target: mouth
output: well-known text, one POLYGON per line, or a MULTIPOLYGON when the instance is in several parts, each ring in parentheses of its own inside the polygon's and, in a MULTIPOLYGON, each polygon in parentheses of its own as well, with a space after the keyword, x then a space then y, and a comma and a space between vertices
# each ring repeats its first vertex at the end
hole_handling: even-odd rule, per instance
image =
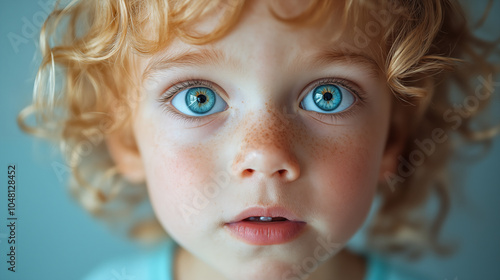
POLYGON ((279 222, 287 221, 289 220, 283 217, 275 217, 257 216, 252 216, 241 221, 253 222, 260 223, 279 222))
POLYGON ((302 221, 289 211, 283 208, 251 208, 244 211, 233 219, 231 222, 225 224, 225 228, 229 231, 230 234, 238 240, 251 245, 273 245, 286 243, 298 238, 300 234, 304 231, 304 227, 306 226, 306 222, 302 221))

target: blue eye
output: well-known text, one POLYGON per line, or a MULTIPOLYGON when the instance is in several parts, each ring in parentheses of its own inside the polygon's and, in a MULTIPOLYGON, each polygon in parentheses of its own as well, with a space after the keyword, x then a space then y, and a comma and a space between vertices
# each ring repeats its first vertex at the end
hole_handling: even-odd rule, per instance
POLYGON ((182 91, 177 94, 172 100, 171 105, 182 113, 191 116, 204 116, 213 114, 224 110, 227 105, 223 99, 211 89, 206 87, 194 87, 182 91))
POLYGON ((330 84, 324 84, 316 87, 305 96, 301 103, 301 105, 304 110, 313 111, 321 113, 338 113, 350 107, 354 103, 355 99, 354 95, 346 89, 341 86, 330 84))

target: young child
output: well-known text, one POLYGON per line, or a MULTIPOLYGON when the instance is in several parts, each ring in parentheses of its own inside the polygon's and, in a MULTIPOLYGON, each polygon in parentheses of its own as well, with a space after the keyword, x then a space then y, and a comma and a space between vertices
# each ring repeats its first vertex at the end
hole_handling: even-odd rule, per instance
POLYGON ((453 1, 246 1, 88 0, 74 2, 51 13, 42 30, 41 45, 43 59, 35 84, 35 103, 20 114, 20 122, 25 130, 59 140, 72 172, 72 192, 94 215, 110 220, 128 210, 139 209, 146 190, 157 220, 139 219, 131 231, 135 237, 155 238, 155 223, 170 237, 155 254, 105 265, 91 274, 88 279, 111 279, 113 269, 126 268, 127 274, 138 279, 422 279, 382 261, 380 253, 400 253, 415 257, 427 251, 442 252, 437 236, 449 204, 449 195, 453 191, 444 174, 456 140, 482 143, 493 135, 472 130, 473 121, 491 97, 495 67, 486 62, 497 46, 472 37, 460 6, 453 1), (373 253, 354 253, 344 247, 365 221, 376 196, 381 203, 370 227, 367 246, 373 253), (419 211, 432 196, 437 197, 438 212, 424 224, 419 211), (28 127, 23 120, 33 112, 38 118, 37 127, 28 127))

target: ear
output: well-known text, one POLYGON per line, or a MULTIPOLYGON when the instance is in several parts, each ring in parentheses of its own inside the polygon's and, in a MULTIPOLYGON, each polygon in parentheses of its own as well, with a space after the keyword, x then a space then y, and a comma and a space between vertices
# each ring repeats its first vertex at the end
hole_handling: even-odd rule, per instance
POLYGON ((133 133, 127 133, 123 131, 117 131, 107 134, 105 139, 108 150, 120 174, 131 183, 140 184, 145 182, 145 172, 141 156, 134 140, 130 141, 133 137, 133 133))
POLYGON ((379 173, 379 183, 387 183, 389 178, 393 177, 397 172, 399 157, 403 153, 407 143, 411 127, 410 122, 411 108, 406 108, 401 104, 396 101, 392 104, 392 111, 390 124, 384 152, 379 173))

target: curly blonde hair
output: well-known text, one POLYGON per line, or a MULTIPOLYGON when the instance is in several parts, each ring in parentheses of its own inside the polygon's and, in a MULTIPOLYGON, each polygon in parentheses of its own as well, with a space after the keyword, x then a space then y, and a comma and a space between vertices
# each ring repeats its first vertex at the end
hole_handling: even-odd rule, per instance
MULTIPOLYGON (((57 5, 44 24, 40 38, 42 60, 35 82, 33 104, 19 114, 19 124, 25 131, 57 141, 67 159, 67 166, 72 170, 71 191, 84 207, 97 216, 113 220, 118 216, 130 217, 146 198, 146 189, 127 182, 119 175, 103 141, 108 133, 120 131, 131 148, 136 148, 128 123, 134 101, 130 92, 139 89, 133 56, 151 56, 166 48, 175 37, 191 44, 206 44, 225 36, 237 22, 246 4, 242 1, 220 0, 216 1, 162 0, 87 0, 73 1, 61 9, 57 5), (216 13, 220 23, 207 33, 196 32, 193 27, 198 19, 216 13), (35 126, 29 126, 26 119, 32 113, 38 118, 35 126)), ((446 141, 414 166, 407 166, 417 154, 422 157, 422 139, 432 139, 437 127, 446 135, 452 132, 468 142, 484 145, 494 132, 473 130, 472 121, 488 104, 492 91, 492 78, 498 69, 487 62, 491 55, 498 51, 497 45, 473 37, 461 8, 454 0, 424 0, 420 1, 388 0, 358 1, 350 0, 340 3, 330 1, 311 1, 300 14, 289 17, 281 15, 270 4, 270 10, 276 18, 291 25, 310 24, 329 16, 334 9, 340 9, 344 28, 370 18, 385 30, 378 38, 380 49, 376 61, 396 99, 398 106, 412 112, 404 153, 398 159, 404 168, 397 174, 387 174, 387 186, 380 186, 382 203, 369 233, 370 245, 385 252, 397 251, 417 255, 428 250, 443 251, 437 236, 449 208, 452 183, 447 182, 446 167, 454 149, 454 141, 446 141), (436 216, 424 222, 413 215, 434 194, 438 199, 438 210, 436 216), (459 120, 453 113, 454 100, 462 100, 468 104, 466 114, 461 114, 459 120), (475 90, 478 80, 485 85, 481 90, 475 90)), ((135 221, 131 232, 137 237, 160 227, 154 218, 148 219, 138 217, 135 221)))

